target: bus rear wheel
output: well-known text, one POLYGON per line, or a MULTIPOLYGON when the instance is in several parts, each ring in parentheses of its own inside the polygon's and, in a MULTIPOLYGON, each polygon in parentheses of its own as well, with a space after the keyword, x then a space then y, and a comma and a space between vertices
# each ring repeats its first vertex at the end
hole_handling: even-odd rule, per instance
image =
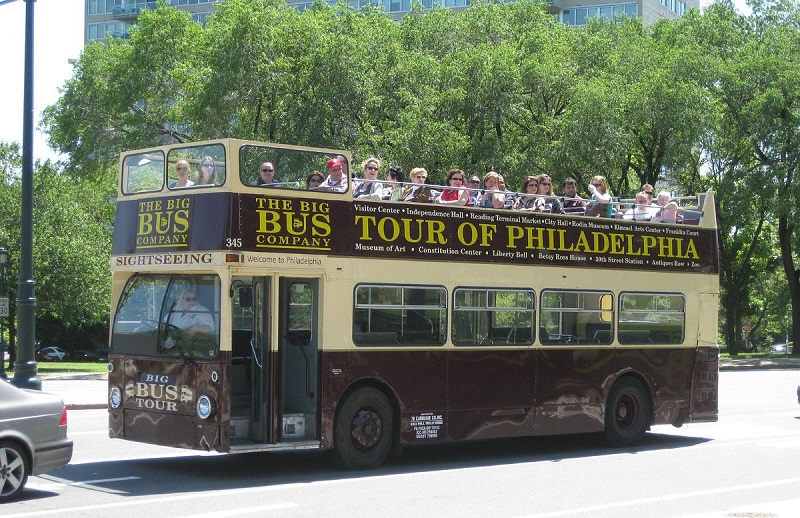
POLYGON ((608 440, 615 447, 629 447, 640 443, 649 428, 652 416, 652 403, 644 386, 639 380, 631 377, 624 377, 614 385, 608 397, 605 414, 605 433, 608 440))
POLYGON ((385 460, 391 448, 393 440, 394 418, 391 404, 382 392, 374 388, 366 387, 356 390, 346 397, 337 415, 334 434, 335 455, 340 464, 350 469, 370 469, 378 466, 385 460))

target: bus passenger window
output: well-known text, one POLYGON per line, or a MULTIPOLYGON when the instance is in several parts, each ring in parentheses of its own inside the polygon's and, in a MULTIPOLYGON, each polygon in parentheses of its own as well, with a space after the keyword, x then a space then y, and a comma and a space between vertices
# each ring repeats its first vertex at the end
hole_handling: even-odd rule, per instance
POLYGON ((443 287, 412 286, 360 285, 356 289, 353 328, 353 341, 358 345, 443 345, 446 335, 446 291, 443 287))
POLYGON ((541 321, 540 341, 545 345, 567 344, 606 345, 611 343, 613 339, 613 295, 608 292, 565 290, 546 290, 542 292, 540 321, 541 321))
POLYGON ((530 345, 533 341, 535 322, 534 302, 536 297, 532 290, 518 290, 459 288, 454 291, 454 299, 452 340, 455 345, 530 345))

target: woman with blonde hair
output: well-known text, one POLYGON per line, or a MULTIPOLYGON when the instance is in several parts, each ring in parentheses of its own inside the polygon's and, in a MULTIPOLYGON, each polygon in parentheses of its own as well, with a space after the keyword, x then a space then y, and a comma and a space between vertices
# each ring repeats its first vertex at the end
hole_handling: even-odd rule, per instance
POLYGON ((613 212, 612 203, 612 196, 607 186, 607 181, 604 176, 598 175, 592 178, 591 182, 588 186, 588 190, 591 194, 591 201, 586 215, 591 216, 611 218, 613 212))
POLYGON ((378 171, 382 165, 379 159, 374 157, 370 157, 362 163, 362 172, 364 176, 363 180, 357 183, 353 191, 353 198, 369 198, 378 200, 382 199, 383 189, 383 184, 377 181, 378 171))
POLYGON ((409 173, 412 183, 406 186, 399 198, 400 201, 404 201, 420 203, 427 203, 431 201, 431 193, 430 188, 425 184, 428 174, 426 169, 420 167, 414 168, 409 173))

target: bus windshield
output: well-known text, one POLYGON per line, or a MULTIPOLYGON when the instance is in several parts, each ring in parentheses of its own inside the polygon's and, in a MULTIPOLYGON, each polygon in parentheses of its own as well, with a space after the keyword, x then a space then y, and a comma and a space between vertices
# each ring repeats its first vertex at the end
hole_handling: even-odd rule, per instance
POLYGON ((159 275, 139 275, 131 278, 122 294, 114 321, 110 349, 116 353, 155 356, 172 356, 210 358, 216 357, 219 349, 219 317, 220 283, 218 276, 208 275, 181 276, 159 275))

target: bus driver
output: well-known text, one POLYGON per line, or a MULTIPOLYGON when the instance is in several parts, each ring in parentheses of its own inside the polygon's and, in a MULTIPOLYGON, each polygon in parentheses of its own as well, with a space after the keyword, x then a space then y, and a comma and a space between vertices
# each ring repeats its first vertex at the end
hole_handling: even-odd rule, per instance
POLYGON ((170 336, 164 341, 164 348, 168 349, 172 348, 177 340, 191 341, 199 333, 210 334, 214 333, 215 329, 214 321, 210 312, 205 306, 197 303, 196 293, 190 289, 186 289, 181 295, 180 299, 171 312, 168 323, 181 331, 180 335, 174 337, 170 336))

